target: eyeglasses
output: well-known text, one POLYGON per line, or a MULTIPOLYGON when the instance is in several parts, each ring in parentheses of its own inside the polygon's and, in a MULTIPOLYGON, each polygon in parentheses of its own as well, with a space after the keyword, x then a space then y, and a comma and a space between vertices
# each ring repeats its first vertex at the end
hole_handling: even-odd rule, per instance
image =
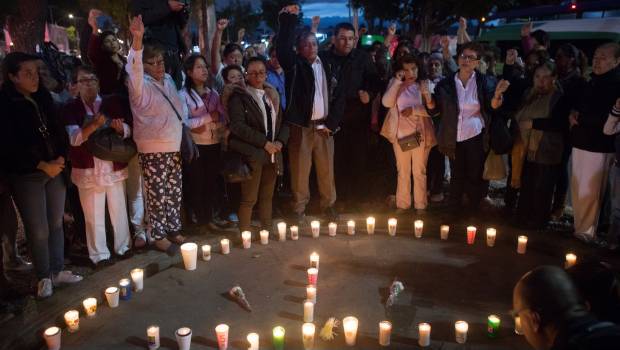
POLYGON ((145 61, 144 63, 149 65, 156 66, 163 66, 164 64, 164 60, 160 60, 156 61, 145 61))
POLYGON ((77 83, 84 84, 91 84, 97 82, 98 80, 98 79, 94 77, 92 78, 86 78, 77 80, 77 83))
POLYGON ((247 72, 246 74, 249 76, 263 77, 267 75, 266 71, 259 71, 257 72, 247 72))
POLYGON ((477 56, 471 55, 466 55, 462 54, 458 56, 460 57, 458 58, 462 58, 463 60, 470 61, 475 61, 479 60, 477 56))

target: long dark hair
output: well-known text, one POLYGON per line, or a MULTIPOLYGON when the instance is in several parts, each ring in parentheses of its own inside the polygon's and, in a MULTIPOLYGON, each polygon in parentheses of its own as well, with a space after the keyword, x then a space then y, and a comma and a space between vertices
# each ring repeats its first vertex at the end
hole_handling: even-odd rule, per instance
POLYGON ((580 50, 572 44, 568 43, 565 43, 558 48, 558 51, 560 51, 567 57, 573 59, 573 68, 578 69, 581 76, 584 76, 587 69, 588 59, 584 52, 580 50))
MULTIPOLYGON (((36 56, 22 52, 14 52, 7 54, 2 63, 2 88, 8 88, 15 89, 14 83, 10 79, 9 75, 16 75, 20 70, 23 63, 31 61, 37 61, 41 59, 37 56, 36 56)), ((41 88, 41 84, 39 84, 39 88, 41 88)))
POLYGON ((202 59, 208 67, 208 62, 204 56, 199 54, 193 54, 188 56, 184 62, 183 67, 184 72, 186 76, 184 84, 184 88, 186 89, 187 93, 190 97, 194 103, 197 109, 197 102, 194 98, 192 91, 196 89, 195 85, 192 78, 191 79, 190 73, 194 68, 195 64, 198 59, 202 59))

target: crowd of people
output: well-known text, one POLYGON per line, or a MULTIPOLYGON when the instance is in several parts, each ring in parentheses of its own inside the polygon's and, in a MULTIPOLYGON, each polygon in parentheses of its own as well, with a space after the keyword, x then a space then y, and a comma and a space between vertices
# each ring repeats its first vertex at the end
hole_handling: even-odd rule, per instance
MULTIPOLYGON (((88 22, 91 34, 83 64, 74 67, 69 81, 62 83, 50 77, 48 63, 39 56, 14 51, 4 58, 0 91, 2 172, 0 181, 4 270, 35 270, 38 298, 50 297, 56 285, 79 282, 82 277, 64 269, 65 246, 83 243, 94 266, 104 266, 150 244, 173 256, 184 241, 183 225, 206 225, 209 229, 272 230, 274 195, 290 192, 290 216, 303 226, 311 197, 311 174, 315 174, 321 214, 328 221, 338 220, 339 202, 354 210, 373 193, 393 194, 395 215, 413 212, 423 216, 431 206, 443 206, 454 216, 485 216, 490 179, 506 177, 505 212, 524 228, 541 229, 563 216, 570 188, 575 239, 617 252, 620 233, 620 84, 620 44, 609 42, 596 48, 589 73, 586 55, 572 44, 563 44, 552 53, 548 34, 527 24, 522 29, 522 47, 510 49, 503 56, 498 48, 470 40, 464 18, 459 21, 456 56, 446 36, 432 52, 420 52, 406 36, 397 36, 395 27, 388 28, 385 40, 363 49, 356 24, 342 23, 335 26, 331 43, 322 49, 316 37, 317 18, 311 28, 298 28, 300 10, 297 5, 286 6, 279 14, 279 27, 267 49, 221 41, 229 20, 218 19, 210 57, 187 53, 183 30, 188 18, 187 7, 178 1, 132 1, 131 45, 125 57, 115 33, 98 29, 99 10, 90 10, 88 22), (16 248, 17 212, 23 221, 31 264, 20 257, 16 248), (69 219, 83 227, 84 237, 69 237, 63 226, 69 219), (101 150, 97 140, 112 140, 121 148, 101 150), (252 227, 252 214, 257 203, 260 227, 252 227)), ((540 306, 540 287, 568 295, 562 307, 581 317, 587 313, 564 272, 542 268, 525 276, 515 289, 515 307, 532 332, 554 337, 527 341, 552 343, 556 333, 546 330, 559 320, 551 299, 540 306)), ((10 291, 8 280, 1 274, 2 290, 10 291)))

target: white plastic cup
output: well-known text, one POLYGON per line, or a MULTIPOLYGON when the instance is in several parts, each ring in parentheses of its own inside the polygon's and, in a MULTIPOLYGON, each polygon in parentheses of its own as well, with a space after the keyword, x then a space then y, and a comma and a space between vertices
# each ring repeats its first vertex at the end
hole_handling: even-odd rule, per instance
POLYGON ((279 222, 277 225, 279 240, 280 241, 284 241, 286 240, 287 224, 284 222, 279 222))
POLYGON ((486 234, 487 236, 487 246, 490 247, 494 247, 496 238, 497 232, 495 228, 487 228, 486 234))
POLYGON ((468 325, 468 323, 464 321, 457 321, 455 324, 455 339, 457 343, 462 344, 466 343, 467 339, 468 325))
POLYGON ((328 224, 328 228, 329 236, 333 237, 336 236, 337 232, 337 223, 333 222, 331 222, 328 224))
POLYGON ((314 307, 315 303, 310 300, 306 300, 304 303, 304 307, 303 320, 304 322, 309 323, 313 322, 314 312, 314 307))
POLYGON ((183 327, 178 329, 175 333, 176 338, 179 350, 189 350, 191 346, 192 330, 187 327, 183 327))
POLYGON ((67 311, 64 315, 65 322, 67 326, 67 329, 69 333, 74 333, 78 331, 79 329, 80 320, 79 313, 77 310, 69 310, 71 311, 67 311))
POLYGON ((302 326, 302 335, 303 345, 305 350, 309 350, 313 349, 314 345, 315 330, 316 332, 315 325, 312 323, 304 323, 302 326))
POLYGON ((228 342, 229 326, 225 324, 220 324, 215 328, 218 345, 219 350, 226 350, 228 347, 228 342))
POLYGON ((230 254, 230 241, 227 239, 223 239, 220 241, 221 247, 221 251, 223 255, 227 255, 230 254))
POLYGON ((396 218, 392 218, 388 219, 388 233, 390 236, 394 236, 396 235, 398 222, 396 218))
POLYGON ((311 222, 311 227, 312 237, 315 238, 319 238, 320 234, 320 225, 321 227, 320 221, 316 220, 315 220, 311 222))
POLYGON ((518 236, 518 240, 517 253, 520 254, 525 254, 527 246, 528 238, 527 236, 521 235, 523 236, 518 236))
POLYGON ((211 259, 211 252, 212 248, 211 245, 205 244, 206 245, 202 245, 201 249, 202 253, 202 257, 203 261, 210 261, 211 259))
POLYGON ((46 329, 43 334, 47 347, 48 350, 60 350, 61 346, 61 329, 58 327, 53 326, 46 329))
POLYGON ((139 268, 135 268, 130 271, 130 273, 134 288, 134 291, 139 292, 143 291, 144 283, 144 270, 139 268))
POLYGON ((97 300, 98 299, 90 297, 92 298, 88 298, 83 301, 83 306, 87 317, 92 318, 96 316, 97 306, 97 300))
POLYGON ((185 270, 191 271, 196 269, 197 261, 197 251, 198 247, 196 243, 183 243, 181 246, 181 251, 184 264, 185 270))
POLYGON ((159 348, 160 346, 160 330, 159 326, 154 325, 147 327, 147 339, 148 349, 151 350, 155 350, 159 348))
POLYGON ((294 225, 290 226, 291 239, 294 240, 298 240, 299 238, 299 227, 294 225))
POLYGON ((117 287, 110 287, 105 290, 105 293, 106 299, 110 308, 114 308, 118 307, 119 303, 119 288, 117 287))
POLYGON ((251 244, 252 234, 250 231, 243 231, 241 235, 243 247, 243 249, 249 249, 251 248, 251 244))
POLYGON ((430 346, 431 332, 431 328, 430 324, 426 323, 420 323, 418 326, 419 331, 419 335, 418 344, 422 347, 426 347, 430 346))
POLYGON ((382 346, 389 346, 391 341, 391 336, 392 326, 391 322, 387 321, 381 321, 379 324, 379 344, 382 346))
POLYGON ((367 229, 367 233, 370 235, 374 234, 375 230, 375 225, 376 221, 374 217, 371 216, 366 219, 367 229))
POLYGON ((349 346, 355 346, 358 329, 359 322, 357 318, 351 316, 345 317, 342 321, 346 344, 349 346))
POLYGON ((267 245, 269 242, 269 231, 265 230, 261 230, 259 233, 260 237, 260 241, 261 245, 267 245))
POLYGON ((450 227, 447 225, 441 225, 440 228, 440 236, 441 240, 447 240, 449 236, 449 231, 450 227))
POLYGON ((423 234, 423 230, 424 224, 422 220, 416 220, 414 223, 414 234, 416 238, 421 238, 423 234))

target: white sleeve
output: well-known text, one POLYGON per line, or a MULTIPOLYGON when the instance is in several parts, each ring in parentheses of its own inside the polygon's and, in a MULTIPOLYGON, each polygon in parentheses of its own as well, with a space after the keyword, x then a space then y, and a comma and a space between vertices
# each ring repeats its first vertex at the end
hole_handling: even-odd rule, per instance
POLYGON ((67 133, 69 137, 70 145, 76 147, 77 147, 83 144, 83 143, 87 140, 83 139, 82 130, 78 125, 67 125, 65 128, 67 133))
POLYGON ((131 101, 141 106, 145 100, 144 81, 144 74, 142 58, 143 50, 136 51, 132 47, 129 52, 125 69, 128 75, 128 88, 131 101))

